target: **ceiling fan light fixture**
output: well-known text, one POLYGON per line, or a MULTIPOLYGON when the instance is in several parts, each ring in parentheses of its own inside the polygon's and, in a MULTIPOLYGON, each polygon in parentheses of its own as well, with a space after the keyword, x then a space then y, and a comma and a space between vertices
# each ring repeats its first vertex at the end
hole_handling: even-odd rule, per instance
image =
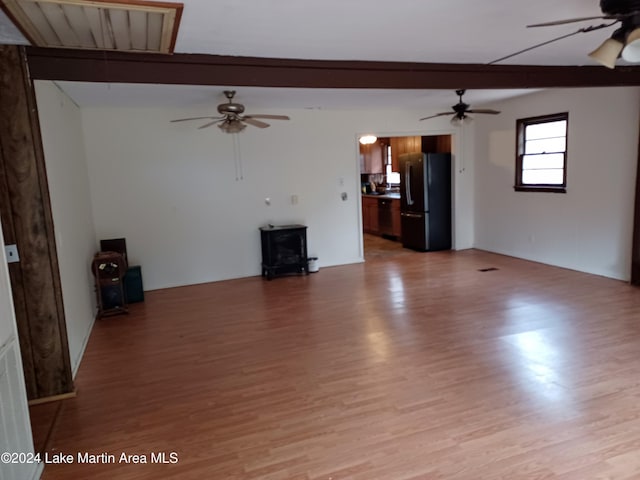
POLYGON ((607 68, 614 69, 616 61, 623 49, 625 45, 620 41, 613 38, 609 38, 602 43, 599 47, 589 54, 588 56, 607 68))
POLYGON ((637 28, 631 31, 627 37, 625 46, 622 50, 621 55, 624 60, 633 63, 640 63, 640 28, 637 28))
POLYGON ((369 145, 374 143, 377 141, 377 137, 375 135, 367 134, 369 135, 364 135, 359 138, 359 140, 360 144, 365 145, 369 145))
POLYGON ((226 133, 239 133, 247 127, 243 123, 237 120, 233 120, 231 121, 226 121, 219 124, 218 125, 219 128, 226 133))
POLYGON ((450 121, 450 123, 454 126, 459 126, 466 125, 472 122, 473 118, 467 115, 461 115, 463 116, 456 115, 455 116, 454 115, 450 121))

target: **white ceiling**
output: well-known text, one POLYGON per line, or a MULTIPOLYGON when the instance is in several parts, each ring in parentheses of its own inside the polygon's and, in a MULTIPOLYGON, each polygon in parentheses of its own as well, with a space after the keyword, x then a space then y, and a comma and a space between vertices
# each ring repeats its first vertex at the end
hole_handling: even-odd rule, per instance
MULTIPOLYGON (((526 30, 526 24, 553 20, 601 14, 597 0, 483 0, 377 0, 328 0, 316 1, 284 0, 216 0, 186 0, 175 52, 309 59, 375 60, 465 63, 485 63, 536 43, 576 30, 585 24, 576 24, 526 30)), ((578 39, 569 39, 513 60, 508 63, 579 65, 591 63, 586 55, 609 35, 605 31, 584 34, 578 39)))
MULTIPOLYGON (((508 54, 599 21, 531 29, 525 27, 531 23, 601 14, 597 0, 483 0, 377 0, 328 0, 316 1, 286 0, 182 0, 184 8, 175 50, 180 53, 196 53, 283 58, 403 61, 463 63, 486 63, 508 54)), ((549 45, 507 61, 514 64, 570 65, 593 64, 585 55, 611 34, 611 29, 584 34, 549 45)), ((4 15, 0 15, 0 43, 13 43, 23 41, 4 15)))
MULTIPOLYGON (((183 0, 184 9, 175 49, 175 53, 197 53, 242 56, 313 59, 401 61, 463 63, 486 63, 524 48, 576 30, 599 21, 530 29, 525 26, 532 23, 601 14, 597 0, 483 0, 377 0, 325 0, 312 2, 297 0, 183 0)), ((441 108, 455 104, 456 98, 452 91, 392 91, 271 89, 239 87, 238 99, 254 112, 256 108, 318 108, 409 107, 441 108)), ((179 107, 221 103, 223 87, 206 87, 82 84, 58 83, 80 105, 174 106, 179 107)), ((503 63, 539 65, 593 65, 587 54, 611 34, 613 28, 582 34, 548 45, 508 60, 503 63)), ((469 103, 479 105, 525 93, 521 91, 484 91, 469 91, 465 99, 469 103)), ((25 40, 0 12, 0 43, 21 43, 25 40)))
POLYGON ((11 22, 7 17, 4 12, 0 8, 0 44, 29 44, 24 37, 19 31, 11 22))

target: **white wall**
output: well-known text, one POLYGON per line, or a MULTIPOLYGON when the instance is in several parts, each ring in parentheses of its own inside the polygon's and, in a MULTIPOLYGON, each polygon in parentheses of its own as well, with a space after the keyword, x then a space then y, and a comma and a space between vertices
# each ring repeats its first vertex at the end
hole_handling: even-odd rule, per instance
MULTIPOLYGON (((28 412, 27 398, 17 336, 16 324, 9 277, 4 248, 0 252, 0 452, 34 452, 31 430, 28 412)), ((8 480, 19 480, 37 478, 42 470, 42 465, 25 463, 21 464, 7 464, 0 462, 0 478, 8 480)), ((1 228, 0 226, 0 244, 4 245, 1 228)))
POLYGON ((475 246, 482 249, 623 280, 629 280, 633 219, 633 209, 638 149, 640 88, 622 88, 558 89, 533 94, 492 106, 502 111, 501 115, 478 118, 476 124, 475 190, 476 195, 475 246), (515 175, 515 119, 569 111, 567 174, 567 194, 515 192, 513 188, 515 175))
POLYGON ((8 343, 11 338, 12 340, 15 334, 14 316, 13 303, 10 290, 10 285, 7 266, 5 258, 4 248, 1 249, 2 256, 0 258, 2 265, 0 265, 0 347, 8 343))
POLYGON ((82 136, 81 117, 80 109, 52 82, 37 81, 36 93, 50 194, 56 241, 71 362, 74 375, 78 367, 95 318, 95 296, 90 266, 91 259, 97 250, 97 245, 92 213, 84 145, 82 136))
MULTIPOLYGON (((299 222, 308 225, 309 254, 318 255, 320 267, 362 261, 362 254, 357 135, 366 132, 389 135, 453 133, 447 119, 428 122, 418 122, 428 111, 347 111, 305 110, 266 112, 291 115, 290 122, 271 121, 272 127, 262 130, 250 126, 238 136, 244 179, 237 182, 234 164, 234 136, 222 133, 215 127, 199 131, 197 122, 169 123, 171 119, 211 114, 211 109, 197 110, 159 109, 87 108, 82 113, 94 217, 98 238, 126 237, 131 264, 141 263, 145 290, 219 280, 260 274, 259 227, 270 222, 276 224, 299 222), (291 195, 298 195, 299 204, 291 204, 291 195), (348 192, 348 201, 342 201, 339 194, 348 192), (271 206, 264 205, 267 197, 271 199, 271 206)), ((469 248, 473 242, 473 167, 468 161, 466 172, 456 173, 455 248, 469 248)), ((456 143, 457 151, 465 150, 456 143)))

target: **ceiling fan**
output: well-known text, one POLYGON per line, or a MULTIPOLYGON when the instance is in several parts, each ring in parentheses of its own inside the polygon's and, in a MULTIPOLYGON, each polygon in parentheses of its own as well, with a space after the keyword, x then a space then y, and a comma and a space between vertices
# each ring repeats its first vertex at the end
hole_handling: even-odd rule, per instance
MULTIPOLYGON (((490 114, 495 115, 500 113, 499 111, 488 109, 471 109, 469 104, 463 103, 462 96, 465 94, 466 90, 460 89, 455 91, 459 98, 459 102, 451 107, 453 111, 453 116, 450 122, 455 125, 459 125, 465 122, 469 122, 473 119, 467 115, 468 113, 479 114, 490 114)), ((443 112, 430 116, 419 119, 420 121, 447 115, 452 115, 451 111, 443 112)))
POLYGON ((289 120, 289 116, 281 115, 251 114, 243 115, 245 109, 244 105, 232 102, 236 92, 232 90, 223 91, 228 101, 217 106, 217 111, 221 116, 216 117, 212 116, 195 117, 171 120, 171 122, 179 122, 197 120, 211 120, 197 129, 203 129, 216 124, 223 131, 227 133, 237 133, 245 129, 247 124, 260 128, 266 128, 271 125, 258 119, 285 120, 289 120))
POLYGON ((527 28, 554 26, 599 19, 609 20, 611 22, 585 27, 573 32, 530 47, 493 61, 488 64, 494 64, 520 54, 534 49, 581 33, 585 33, 609 27, 619 23, 621 24, 619 28, 595 50, 588 55, 590 57, 604 66, 613 69, 619 56, 631 63, 640 63, 640 0, 600 0, 599 4, 603 15, 568 19, 528 25, 527 28))

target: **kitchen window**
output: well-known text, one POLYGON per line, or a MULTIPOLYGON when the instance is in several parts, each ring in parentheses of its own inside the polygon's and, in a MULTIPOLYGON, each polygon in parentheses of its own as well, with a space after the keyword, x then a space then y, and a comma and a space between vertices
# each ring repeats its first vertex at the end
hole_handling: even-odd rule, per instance
POLYGON ((385 171, 387 180, 387 184, 391 186, 399 186, 400 182, 400 172, 393 172, 392 167, 392 157, 391 146, 388 144, 385 159, 385 171))
POLYGON ((566 193, 566 169, 567 147, 568 113, 560 113, 558 114, 548 115, 517 120, 517 147, 515 191, 536 191, 566 193))

